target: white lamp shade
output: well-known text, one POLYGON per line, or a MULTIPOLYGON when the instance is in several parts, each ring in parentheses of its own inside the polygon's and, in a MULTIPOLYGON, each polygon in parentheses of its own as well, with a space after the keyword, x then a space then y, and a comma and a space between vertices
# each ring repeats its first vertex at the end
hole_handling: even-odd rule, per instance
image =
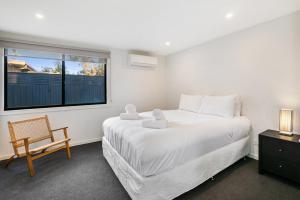
POLYGON ((285 133, 291 133, 293 130, 293 110, 291 109, 281 109, 280 111, 279 128, 280 132, 285 133))

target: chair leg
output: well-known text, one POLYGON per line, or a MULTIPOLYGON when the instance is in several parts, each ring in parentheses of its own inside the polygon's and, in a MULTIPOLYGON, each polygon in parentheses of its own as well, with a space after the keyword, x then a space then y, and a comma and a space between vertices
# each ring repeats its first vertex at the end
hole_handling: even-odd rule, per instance
POLYGON ((7 168, 14 159, 14 156, 11 156, 6 162, 4 167, 7 168))
POLYGON ((66 142, 65 146, 66 144, 66 149, 67 159, 70 160, 71 158, 71 154, 70 149, 69 142, 66 142))
POLYGON ((33 177, 35 175, 35 171, 33 166, 32 157, 29 153, 27 156, 27 160, 28 170, 31 177, 33 177))

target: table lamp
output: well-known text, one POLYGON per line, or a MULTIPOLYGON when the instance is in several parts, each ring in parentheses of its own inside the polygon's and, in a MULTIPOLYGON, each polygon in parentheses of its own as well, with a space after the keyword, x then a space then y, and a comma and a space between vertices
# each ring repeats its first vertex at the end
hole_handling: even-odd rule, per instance
POLYGON ((292 136, 290 135, 293 135, 293 110, 291 109, 282 109, 280 110, 279 123, 279 128, 280 134, 292 136))

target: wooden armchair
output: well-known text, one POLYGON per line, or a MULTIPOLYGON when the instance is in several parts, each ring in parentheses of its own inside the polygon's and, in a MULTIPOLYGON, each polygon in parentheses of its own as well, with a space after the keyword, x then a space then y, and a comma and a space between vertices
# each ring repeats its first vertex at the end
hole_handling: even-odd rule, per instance
POLYGON ((71 159, 71 156, 69 144, 70 138, 68 138, 67 127, 52 130, 48 119, 47 115, 42 117, 13 122, 8 121, 8 126, 11 139, 11 143, 13 147, 15 155, 9 158, 5 166, 7 167, 13 161, 15 157, 25 157, 26 155, 28 168, 30 176, 35 176, 35 171, 33 165, 33 161, 47 155, 60 150, 65 149, 67 155, 67 159, 71 159), (30 148, 30 144, 36 143, 43 140, 50 140, 50 142, 45 145, 33 148, 30 148), (53 133, 58 131, 62 131, 64 135, 64 139, 56 141, 54 139, 53 133), (25 153, 20 153, 18 149, 22 147, 26 148, 25 149, 25 153))

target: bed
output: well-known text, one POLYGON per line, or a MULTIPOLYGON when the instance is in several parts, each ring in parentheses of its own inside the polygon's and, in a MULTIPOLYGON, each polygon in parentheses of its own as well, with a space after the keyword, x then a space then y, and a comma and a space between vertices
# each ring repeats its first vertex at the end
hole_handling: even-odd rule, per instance
POLYGON ((104 135, 102 144, 104 157, 105 157, 122 184, 132 199, 145 200, 172 199, 190 190, 208 179, 243 157, 249 154, 249 137, 250 121, 245 117, 225 118, 211 115, 195 113, 182 110, 169 110, 163 111, 169 122, 169 127, 165 129, 155 129, 143 128, 141 125, 142 121, 151 118, 151 112, 140 113, 142 120, 122 120, 118 117, 110 118, 104 121, 103 125, 104 135))

